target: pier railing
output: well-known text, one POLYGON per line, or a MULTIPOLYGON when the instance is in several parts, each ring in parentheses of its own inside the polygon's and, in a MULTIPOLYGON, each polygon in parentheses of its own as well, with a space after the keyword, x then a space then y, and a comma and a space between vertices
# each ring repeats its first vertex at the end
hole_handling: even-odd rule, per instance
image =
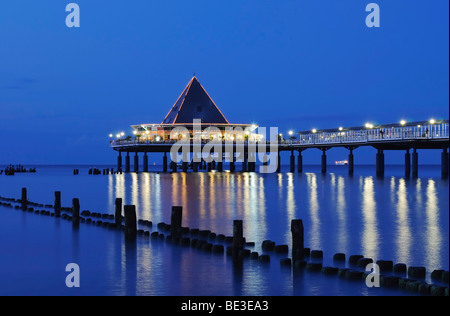
POLYGON ((399 141, 410 140, 423 140, 444 139, 449 138, 449 123, 421 125, 417 126, 385 127, 375 128, 369 128, 358 130, 341 131, 300 133, 298 140, 292 140, 288 142, 292 144, 306 145, 310 144, 312 145, 329 144, 362 143, 399 141))
MULTIPOLYGON (((311 132, 300 132, 298 138, 289 140, 284 140, 280 141, 280 145, 299 145, 303 146, 308 145, 314 146, 321 145, 333 145, 382 143, 386 143, 400 141, 429 140, 449 139, 449 122, 447 120, 442 123, 411 126, 400 126, 390 127, 368 128, 344 130, 339 130, 311 132)), ((110 140, 110 146, 114 148, 117 147, 129 147, 151 145, 158 145, 165 146, 176 144, 176 140, 167 141, 145 140, 134 139, 130 140, 124 139, 110 140)), ((265 143, 269 144, 269 141, 260 141, 256 143, 265 143)), ((239 144, 247 144, 247 141, 240 141, 239 144)), ((200 144, 205 144, 209 142, 203 140, 200 144)))

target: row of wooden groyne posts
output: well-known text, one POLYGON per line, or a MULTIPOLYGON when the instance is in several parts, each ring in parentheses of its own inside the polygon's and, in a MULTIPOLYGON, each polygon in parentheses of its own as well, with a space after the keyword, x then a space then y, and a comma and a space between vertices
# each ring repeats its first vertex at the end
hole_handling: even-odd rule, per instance
MULTIPOLYGON (((247 242, 243 233, 243 220, 233 220, 233 236, 228 236, 210 231, 182 226, 182 206, 173 206, 171 212, 171 224, 161 222, 157 224, 158 231, 150 232, 154 224, 150 221, 143 219, 137 219, 135 205, 122 205, 122 198, 115 198, 115 214, 104 214, 85 210, 80 213, 80 204, 77 198, 72 199, 72 207, 61 207, 61 192, 56 190, 54 204, 43 204, 32 202, 27 199, 27 188, 22 188, 22 199, 9 198, 0 196, 0 206, 11 208, 25 212, 60 218, 73 222, 73 228, 78 228, 80 223, 90 224, 111 229, 119 229, 123 231, 128 242, 133 241, 140 236, 154 240, 161 240, 176 245, 186 246, 217 254, 225 254, 231 257, 234 264, 241 265, 246 259, 255 260, 263 264, 271 261, 270 253, 274 252, 280 255, 289 253, 289 245, 278 245, 272 240, 263 240, 262 245, 263 254, 247 249, 255 246, 255 242, 247 242), (47 210, 38 210, 33 207, 54 208, 54 212, 47 210)), ((323 250, 314 250, 304 247, 304 227, 301 219, 293 219, 291 223, 292 244, 291 248, 292 258, 280 258, 280 265, 284 267, 332 276, 347 280, 364 282, 372 271, 366 271, 367 264, 374 263, 373 259, 358 255, 352 255, 348 257, 348 269, 346 265, 347 256, 343 253, 335 253, 332 260, 336 266, 323 266, 323 250)), ((409 266, 403 263, 394 264, 393 261, 379 260, 375 262, 379 268, 381 287, 404 290, 415 294, 437 296, 449 296, 449 271, 441 270, 432 270, 430 277, 432 284, 425 282, 427 271, 425 267, 409 266)))
POLYGON ((4 174, 3 173, 10 176, 15 175, 15 173, 36 173, 36 168, 31 168, 27 169, 22 165, 19 164, 15 165, 11 164, 7 166, 6 166, 4 170, 2 169, 0 169, 0 175, 4 174))

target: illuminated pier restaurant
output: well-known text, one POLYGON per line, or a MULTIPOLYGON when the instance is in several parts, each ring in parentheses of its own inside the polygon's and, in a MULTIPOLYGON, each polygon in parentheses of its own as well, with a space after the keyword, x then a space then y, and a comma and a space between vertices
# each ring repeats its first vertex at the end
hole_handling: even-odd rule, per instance
POLYGON ((318 149, 322 151, 321 162, 321 173, 327 173, 327 151, 336 147, 347 148, 349 153, 344 165, 348 165, 349 175, 354 173, 354 150, 363 146, 370 146, 376 149, 375 159, 377 176, 384 176, 385 163, 384 150, 400 150, 405 152, 405 177, 418 177, 419 165, 418 149, 441 149, 441 170, 443 179, 448 177, 449 120, 428 119, 423 121, 407 122, 403 120, 397 123, 376 125, 371 123, 355 127, 341 127, 321 130, 317 129, 297 132, 291 131, 286 139, 280 134, 265 133, 269 128, 262 128, 254 124, 236 124, 230 123, 194 75, 161 123, 147 123, 132 125, 133 135, 128 137, 122 132, 115 135, 110 134, 110 147, 118 152, 117 170, 122 170, 123 154, 125 154, 125 172, 131 172, 130 153, 134 153, 134 172, 139 172, 139 153, 143 154, 143 171, 148 173, 148 153, 163 153, 163 172, 167 172, 169 168, 174 172, 181 168, 184 173, 191 169, 194 173, 202 169, 209 171, 215 170, 219 172, 224 172, 224 162, 229 164, 228 170, 232 172, 236 171, 236 161, 242 164, 241 171, 255 172, 257 160, 266 168, 264 172, 280 172, 281 160, 280 152, 285 151, 290 152, 289 167, 290 172, 303 172, 302 152, 307 149, 318 149), (177 143, 183 143, 189 147, 189 155, 183 153, 179 164, 173 156, 169 165, 168 161, 172 147, 177 143), (209 145, 208 152, 211 158, 204 158, 204 147, 209 145), (273 164, 273 169, 266 167, 273 164))

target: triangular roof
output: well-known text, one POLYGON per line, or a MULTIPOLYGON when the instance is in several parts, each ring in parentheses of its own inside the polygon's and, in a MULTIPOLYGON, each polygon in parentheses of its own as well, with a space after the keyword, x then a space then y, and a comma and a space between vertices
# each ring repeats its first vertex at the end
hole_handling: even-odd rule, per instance
POLYGON ((183 91, 161 124, 192 124, 194 119, 201 119, 201 123, 216 124, 229 124, 228 122, 217 106, 199 82, 195 76, 194 76, 183 91))

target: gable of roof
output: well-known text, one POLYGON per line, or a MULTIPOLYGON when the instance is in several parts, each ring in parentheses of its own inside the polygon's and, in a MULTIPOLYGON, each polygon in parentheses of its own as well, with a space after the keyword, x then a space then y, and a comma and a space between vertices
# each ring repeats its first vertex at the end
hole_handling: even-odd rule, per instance
POLYGON ((192 124, 194 119, 201 119, 202 123, 217 124, 229 124, 228 122, 217 106, 199 82, 195 76, 190 81, 177 100, 161 124, 192 124))

